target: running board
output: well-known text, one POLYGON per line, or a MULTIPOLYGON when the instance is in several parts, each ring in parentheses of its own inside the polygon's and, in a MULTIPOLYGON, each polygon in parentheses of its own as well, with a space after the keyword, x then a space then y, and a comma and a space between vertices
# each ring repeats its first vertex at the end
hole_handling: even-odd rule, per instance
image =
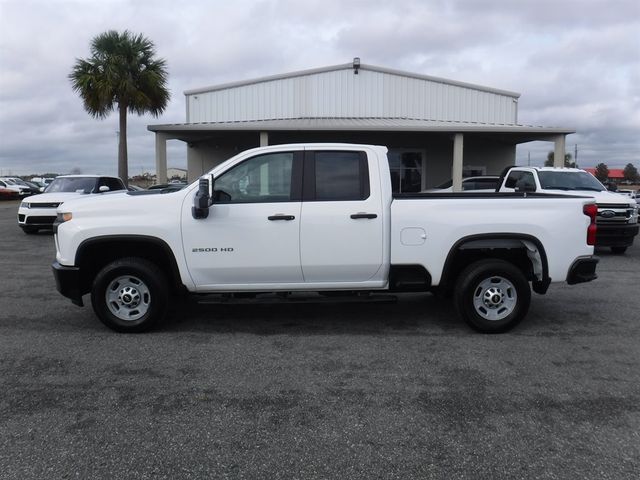
POLYGON ((332 291, 330 295, 319 295, 279 294, 258 294, 252 298, 248 298, 247 293, 243 292, 242 297, 235 296, 231 294, 217 294, 207 295, 203 298, 197 300, 197 304, 219 304, 242 305, 258 304, 262 305, 267 304, 283 304, 287 303, 310 304, 321 304, 325 303, 340 304, 365 303, 397 303, 397 297, 393 295, 381 294, 361 295, 334 295, 332 291))

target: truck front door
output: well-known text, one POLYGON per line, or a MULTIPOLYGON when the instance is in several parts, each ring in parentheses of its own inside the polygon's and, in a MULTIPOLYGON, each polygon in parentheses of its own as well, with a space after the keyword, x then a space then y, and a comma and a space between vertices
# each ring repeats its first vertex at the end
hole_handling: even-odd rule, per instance
POLYGON ((183 212, 183 240, 187 264, 194 282, 200 290, 255 289, 259 284, 303 283, 300 261, 300 240, 299 233, 301 213, 302 155, 300 151, 269 153, 249 158, 232 167, 215 179, 214 204, 210 207, 208 219, 193 219, 190 213, 190 205, 185 205, 183 212))

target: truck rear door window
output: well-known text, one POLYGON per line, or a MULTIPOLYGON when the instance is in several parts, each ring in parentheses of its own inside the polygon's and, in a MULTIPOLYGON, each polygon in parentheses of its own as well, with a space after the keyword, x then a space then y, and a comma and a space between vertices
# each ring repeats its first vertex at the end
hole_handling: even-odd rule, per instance
POLYGON ((519 171, 512 171, 509 175, 506 181, 504 186, 507 188, 514 188, 521 187, 526 185, 535 187, 535 180, 531 172, 519 171))
POLYGON ((324 152, 315 152, 315 201, 324 201, 365 200, 369 195, 369 178, 366 154, 362 152, 344 152, 334 151, 324 152))

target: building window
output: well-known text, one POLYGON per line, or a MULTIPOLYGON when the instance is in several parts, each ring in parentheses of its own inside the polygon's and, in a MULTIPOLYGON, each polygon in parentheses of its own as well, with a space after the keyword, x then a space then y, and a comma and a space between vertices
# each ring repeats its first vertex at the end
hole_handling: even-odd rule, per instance
POLYGON ((424 152, 419 150, 410 150, 390 149, 388 153, 393 193, 397 193, 420 192, 425 187, 424 171, 423 167, 424 163, 424 152))

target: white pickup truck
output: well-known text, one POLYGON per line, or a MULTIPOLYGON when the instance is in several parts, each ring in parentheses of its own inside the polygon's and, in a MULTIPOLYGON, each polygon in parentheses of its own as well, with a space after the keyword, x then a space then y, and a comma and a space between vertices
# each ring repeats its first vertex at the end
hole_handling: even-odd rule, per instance
POLYGON ((502 174, 497 188, 497 192, 531 192, 589 196, 595 200, 598 210, 596 221, 597 225, 596 247, 610 247, 614 254, 623 254, 633 242, 640 229, 638 223, 638 206, 635 200, 625 195, 610 192, 592 175, 584 170, 573 168, 541 167, 511 167, 502 174))
POLYGON ((173 293, 251 295, 258 292, 418 292, 435 291, 452 295, 460 317, 481 332, 504 332, 526 316, 532 289, 543 295, 552 281, 573 284, 593 280, 598 259, 593 256, 596 208, 591 198, 519 193, 440 194, 436 193, 393 194, 386 147, 343 144, 296 144, 258 148, 238 154, 183 190, 130 192, 66 202, 59 207, 55 227, 56 261, 53 266, 58 291, 82 307, 84 295, 90 293, 95 313, 104 324, 117 331, 138 332, 151 328, 164 318, 173 293))

